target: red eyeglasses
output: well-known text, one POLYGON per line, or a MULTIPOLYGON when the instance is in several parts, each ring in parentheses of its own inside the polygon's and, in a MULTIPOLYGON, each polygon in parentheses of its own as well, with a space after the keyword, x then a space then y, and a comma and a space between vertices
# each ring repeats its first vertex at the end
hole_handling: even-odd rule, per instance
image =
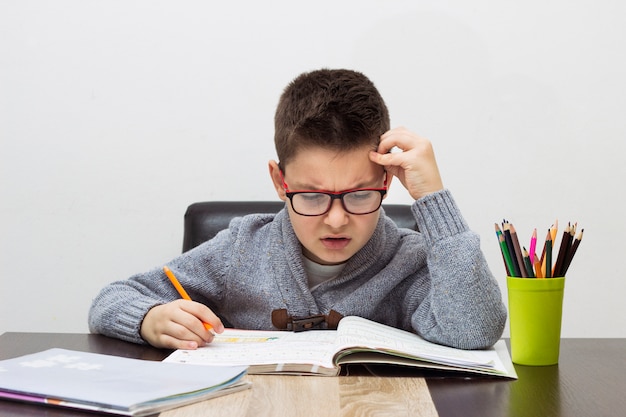
POLYGON ((284 179, 283 173, 281 169, 280 173, 286 195, 289 199, 294 212, 300 215, 307 216, 319 216, 329 212, 334 199, 340 199, 343 207, 346 212, 356 215, 363 215, 372 213, 376 211, 380 208, 384 196, 387 192, 387 172, 385 171, 384 188, 368 188, 354 189, 336 192, 321 190, 290 190, 284 179))

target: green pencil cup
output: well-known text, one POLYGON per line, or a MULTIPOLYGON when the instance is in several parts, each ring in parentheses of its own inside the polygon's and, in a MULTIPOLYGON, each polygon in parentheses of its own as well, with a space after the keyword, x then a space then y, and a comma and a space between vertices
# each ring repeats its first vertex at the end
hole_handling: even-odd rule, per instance
POLYGON ((559 357, 562 309, 565 281, 565 277, 539 279, 510 277, 510 275, 507 279, 509 312, 511 355, 513 362, 520 365, 541 366, 557 364, 559 357))

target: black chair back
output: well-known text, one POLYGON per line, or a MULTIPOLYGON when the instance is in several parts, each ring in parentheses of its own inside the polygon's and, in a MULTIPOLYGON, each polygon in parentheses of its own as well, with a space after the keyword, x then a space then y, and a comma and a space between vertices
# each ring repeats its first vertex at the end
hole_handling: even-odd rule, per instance
MULTIPOLYGON (((187 209, 184 219, 183 253, 214 237, 220 231, 228 227, 229 223, 232 218, 255 213, 276 213, 284 207, 285 203, 281 201, 212 201, 192 203, 187 209)), ((386 213, 400 227, 417 230, 417 224, 411 212, 410 206, 397 204, 382 205, 386 213)))

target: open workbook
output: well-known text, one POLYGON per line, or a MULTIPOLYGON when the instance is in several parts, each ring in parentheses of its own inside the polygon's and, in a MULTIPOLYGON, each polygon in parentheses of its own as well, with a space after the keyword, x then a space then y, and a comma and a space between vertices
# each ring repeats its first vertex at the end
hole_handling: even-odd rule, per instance
POLYGON ((216 336, 213 342, 196 350, 177 350, 163 361, 199 365, 247 365, 249 374, 295 374, 338 375, 342 365, 351 363, 370 364, 390 364, 424 368, 431 368, 513 378, 517 378, 505 342, 501 340, 489 350, 460 350, 428 342, 414 334, 359 317, 349 316, 340 321, 337 330, 316 330, 301 332, 269 331, 254 331, 227 329, 221 334, 216 336))
POLYGON ((4 399, 130 416, 145 416, 188 404, 242 390, 249 387, 250 383, 241 381, 247 370, 244 366, 232 367, 218 366, 209 368, 142 360, 60 349, 51 349, 45 351, 16 358, 0 361, 0 399, 4 399))

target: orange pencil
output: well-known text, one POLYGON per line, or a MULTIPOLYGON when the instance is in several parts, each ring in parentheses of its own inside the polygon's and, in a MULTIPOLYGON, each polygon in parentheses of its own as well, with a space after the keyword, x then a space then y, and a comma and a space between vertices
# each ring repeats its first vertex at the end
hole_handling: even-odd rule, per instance
POLYGON ((542 270, 542 263, 535 253, 534 257, 535 273, 535 277, 538 278, 544 278, 544 274, 542 270))
MULTIPOLYGON (((163 269, 164 272, 178 292, 183 299, 187 300, 192 301, 190 297, 186 291, 182 286, 171 270, 166 266, 164 266, 163 269)), ((206 330, 211 331, 213 327, 209 324, 203 321, 203 324, 206 330)))

